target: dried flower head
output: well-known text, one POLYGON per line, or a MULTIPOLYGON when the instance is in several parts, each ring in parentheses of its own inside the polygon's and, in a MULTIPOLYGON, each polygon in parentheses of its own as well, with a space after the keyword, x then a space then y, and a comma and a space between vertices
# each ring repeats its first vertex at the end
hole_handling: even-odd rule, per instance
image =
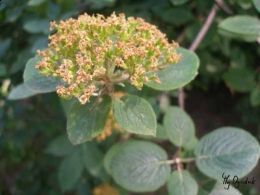
POLYGON ((113 85, 127 80, 139 90, 142 88, 143 84, 153 80, 160 83, 160 80, 156 74, 148 74, 153 76, 147 76, 148 73, 167 67, 167 65, 177 63, 181 56, 175 52, 178 45, 176 42, 169 43, 165 35, 158 30, 157 27, 146 22, 140 18, 135 19, 134 17, 125 18, 124 13, 117 16, 113 13, 111 16, 106 18, 102 15, 92 16, 86 14, 78 16, 78 19, 69 19, 65 21, 61 21, 57 24, 53 21, 50 28, 58 31, 49 37, 50 41, 48 50, 37 52, 43 57, 36 67, 42 75, 51 76, 61 78, 66 85, 57 87, 57 91, 58 95, 65 98, 69 98, 73 96, 77 97, 82 104, 86 103, 92 95, 97 95, 106 92, 111 93, 113 90, 113 85))

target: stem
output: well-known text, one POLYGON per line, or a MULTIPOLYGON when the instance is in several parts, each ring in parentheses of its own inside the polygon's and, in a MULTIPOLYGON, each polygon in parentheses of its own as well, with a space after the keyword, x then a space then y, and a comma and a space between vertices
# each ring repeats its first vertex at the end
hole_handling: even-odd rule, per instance
POLYGON ((217 3, 215 3, 211 9, 209 14, 205 22, 199 32, 197 36, 192 44, 189 49, 191 51, 195 51, 200 43, 204 37, 210 26, 219 8, 217 3))
POLYGON ((189 163, 194 161, 199 158, 193 157, 191 158, 180 159, 180 162, 185 163, 189 163))
POLYGON ((185 108, 184 95, 184 91, 183 87, 180 87, 178 91, 178 101, 179 105, 183 110, 185 108))
MULTIPOLYGON (((194 41, 189 48, 190 51, 194 51, 196 50, 198 46, 201 42, 209 28, 214 19, 217 12, 219 8, 218 4, 221 1, 219 0, 218 3, 216 1, 215 3, 211 9, 209 14, 205 22, 199 32, 194 41)), ((181 88, 179 88, 178 100, 179 106, 183 109, 185 108, 184 95, 184 90, 182 86, 181 88)))
POLYGON ((191 158, 183 158, 185 159, 178 158, 170 160, 162 161, 158 162, 161 164, 174 164, 189 163, 194 161, 199 158, 193 157, 191 158))

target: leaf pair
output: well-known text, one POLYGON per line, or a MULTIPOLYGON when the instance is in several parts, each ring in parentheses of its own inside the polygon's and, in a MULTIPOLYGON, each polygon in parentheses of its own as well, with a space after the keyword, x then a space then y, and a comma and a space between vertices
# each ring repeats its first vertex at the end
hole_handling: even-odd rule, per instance
POLYGON ((95 143, 91 142, 86 143, 79 146, 73 146, 69 141, 66 135, 61 135, 53 140, 48 146, 45 153, 60 157, 64 157, 59 165, 58 174, 59 183, 62 191, 65 191, 73 189, 82 176, 84 168, 93 176, 99 179, 104 182, 107 181, 107 175, 104 169, 103 162, 104 155, 100 149, 99 149, 95 143))
MULTIPOLYGON (((192 176, 185 170, 174 171, 171 173, 170 165, 175 162, 171 160, 167 162, 167 155, 164 149, 153 143, 145 141, 135 141, 131 140, 124 144, 116 144, 107 153, 104 160, 106 169, 113 177, 118 184, 131 191, 136 192, 144 192, 155 191, 167 182, 167 187, 170 195, 180 194, 181 195, 197 195, 198 186, 192 176)), ((232 127, 224 127, 216 130, 203 137, 198 143, 195 148, 195 162, 200 171, 209 177, 221 182, 223 182, 222 174, 224 173, 228 175, 232 178, 236 175, 237 177, 241 178, 250 172, 257 164, 260 154, 260 149, 259 144, 255 138, 245 131, 241 129, 232 127)))
MULTIPOLYGON (((74 144, 79 144, 84 142, 90 140, 98 135, 103 131, 110 111, 112 106, 112 99, 108 96, 103 96, 98 103, 95 101, 99 101, 99 100, 92 98, 88 104, 82 105, 78 102, 75 102, 68 114, 67 128, 68 134, 70 141, 74 144)), ((113 115, 118 124, 125 130, 129 132, 134 133, 146 135, 155 135, 156 131, 156 118, 152 108, 148 102, 142 98, 136 96, 128 95, 118 99, 114 100, 113 105, 113 115)))

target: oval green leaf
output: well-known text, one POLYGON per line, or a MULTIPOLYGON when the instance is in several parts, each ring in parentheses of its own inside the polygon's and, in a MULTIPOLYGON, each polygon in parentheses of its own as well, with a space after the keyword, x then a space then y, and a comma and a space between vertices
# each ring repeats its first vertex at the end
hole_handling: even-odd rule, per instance
POLYGON ((167 140, 168 138, 167 132, 166 131, 163 125, 162 125, 158 123, 157 122, 156 135, 155 137, 151 135, 137 135, 137 137, 142 139, 149 140, 167 140))
POLYGON ((105 156, 104 161, 104 166, 107 172, 110 173, 111 173, 110 168, 111 163, 113 159, 122 148, 122 144, 118 143, 116 144, 114 144, 108 151, 105 156))
POLYGON ((218 182, 209 180, 209 181, 204 183, 204 184, 200 186, 199 190, 198 195, 242 195, 236 188, 231 185, 230 185, 228 189, 228 186, 223 184, 223 182, 218 182))
POLYGON ((144 99, 137 96, 129 95, 125 96, 124 96, 120 99, 118 99, 114 101, 113 110, 114 117, 118 124, 125 130, 132 133, 147 135, 154 135, 155 137, 156 131, 156 117, 154 112, 150 104, 144 99))
POLYGON ((253 3, 255 7, 258 11, 260 14, 260 1, 258 0, 253 0, 253 3))
POLYGON ((84 167, 83 166, 83 165, 80 154, 80 150, 77 150, 77 151, 64 158, 61 163, 59 167, 58 174, 59 184, 63 192, 70 190, 72 190, 76 184, 79 180, 81 176, 84 167))
POLYGON ((36 6, 41 4, 46 0, 29 0, 27 4, 29 5, 27 6, 36 6))
POLYGON ((167 160, 167 153, 160 147, 153 143, 144 141, 132 141, 123 147, 117 154, 113 159, 110 167, 111 173, 116 182, 128 190, 135 192, 148 192, 156 190, 165 184, 170 174, 170 165, 164 163, 162 162, 167 160))
POLYGON ((45 152, 48 154, 50 154, 59 157, 66 156, 70 154, 75 151, 77 147, 72 145, 70 141, 68 140, 68 136, 66 135, 62 135, 55 138, 55 139, 51 141, 47 148, 45 152))
POLYGON ((173 171, 173 172, 170 177, 167 184, 167 188, 169 193, 169 195, 197 195, 198 189, 198 185, 194 179, 190 174, 188 171, 184 170, 180 171, 173 171))
POLYGON ((173 5, 178 6, 186 3, 190 0, 170 0, 170 1, 173 5))
POLYGON ((160 79, 161 83, 156 83, 152 81, 146 84, 147 86, 157 90, 171 90, 176 89, 180 87, 182 87, 187 84, 194 79, 198 72, 199 63, 199 59, 195 53, 187 50, 183 48, 179 48, 178 47, 177 52, 182 54, 182 58, 179 63, 175 64, 176 65, 171 65, 165 69, 164 70, 160 70, 156 72, 158 75, 160 79))
POLYGON ((170 107, 167 111, 164 117, 163 122, 165 128, 168 135, 169 140, 175 145, 179 147, 189 147, 191 142, 194 141, 195 133, 195 127, 193 122, 189 115, 182 109, 178 107, 170 107))
POLYGON ((67 123, 67 131, 69 139, 72 143, 73 144, 78 144, 83 143, 89 140, 90 140, 100 134, 104 129, 106 122, 108 116, 111 108, 112 102, 111 97, 104 95, 100 101, 96 106, 95 104, 100 100, 94 99, 96 98, 91 98, 89 103, 82 105, 77 101, 73 104, 68 114, 67 123))
POLYGON ((196 164, 200 171, 209 177, 210 177, 223 182, 222 174, 229 175, 231 179, 235 176, 240 178, 244 176, 250 172, 256 165, 258 161, 260 154, 260 149, 258 141, 251 135, 247 132, 241 129, 233 127, 224 127, 216 130, 208 134, 201 139, 197 145, 195 151, 195 156, 197 157, 196 164))
POLYGON ((26 87, 24 83, 23 83, 21 84, 20 84, 17 86, 9 93, 8 98, 10 100, 18 100, 30 97, 35 95, 38 94, 30 90, 26 87))
POLYGON ((219 27, 219 33, 223 35, 223 36, 227 36, 233 38, 239 39, 243 39, 246 41, 256 41, 260 36, 260 20, 254 17, 246 16, 236 16, 232 17, 229 17, 221 22, 218 27, 219 27))
POLYGON ((229 70, 230 71, 224 73, 223 78, 228 87, 229 87, 234 90, 240 92, 249 92, 254 89, 254 88, 256 84, 255 80, 255 76, 254 71, 247 67, 244 67, 240 68, 233 68, 229 70))
POLYGON ((42 19, 34 18, 34 19, 26 21, 23 26, 23 29, 28 32, 33 34, 36 33, 40 33, 49 34, 49 32, 50 20, 46 19, 42 19))
POLYGON ((58 79, 53 77, 41 76, 39 73, 39 69, 38 71, 35 67, 37 63, 37 62, 41 60, 41 57, 37 56, 37 57, 32 58, 27 62, 24 73, 23 78, 24 78, 24 82, 27 88, 32 91, 39 93, 43 93, 52 92, 56 90, 56 87, 62 83, 61 79, 58 79))
POLYGON ((82 148, 82 156, 83 162, 85 167, 91 175, 102 180, 104 182, 108 179, 107 175, 103 165, 104 154, 102 152, 95 143, 91 142, 86 142, 88 143, 83 144, 81 148, 82 148))
POLYGON ((260 104, 260 89, 259 88, 255 88, 255 89, 251 91, 250 97, 250 101, 252 106, 259 106, 260 104))
POLYGON ((223 185, 223 181, 221 184, 221 182, 217 182, 214 186, 212 190, 209 194, 210 195, 242 195, 240 191, 239 191, 234 187, 230 185, 227 191, 227 187, 229 186, 223 185))

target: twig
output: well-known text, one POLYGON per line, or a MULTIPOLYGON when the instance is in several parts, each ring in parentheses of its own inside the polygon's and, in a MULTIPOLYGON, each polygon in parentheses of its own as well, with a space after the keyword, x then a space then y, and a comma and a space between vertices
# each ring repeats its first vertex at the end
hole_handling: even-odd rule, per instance
POLYGON ((178 91, 178 103, 181 108, 184 109, 185 105, 184 98, 184 91, 183 87, 180 87, 178 91))
POLYGON ((215 0, 215 1, 223 11, 230 15, 233 15, 233 11, 229 8, 223 0, 215 0))
MULTIPOLYGON (((194 41, 189 48, 190 51, 194 51, 196 50, 198 46, 201 42, 209 28, 219 8, 218 3, 219 5, 222 1, 223 0, 218 0, 218 2, 214 4, 210 11, 210 12, 205 22, 199 32, 194 41)), ((183 109, 185 108, 184 95, 184 90, 182 86, 180 89, 179 87, 178 100, 179 106, 183 109)))
POLYGON ((219 8, 218 4, 216 2, 211 9, 211 10, 205 22, 200 30, 200 31, 194 41, 189 48, 190 51, 195 51, 200 43, 204 37, 210 26, 219 8))

